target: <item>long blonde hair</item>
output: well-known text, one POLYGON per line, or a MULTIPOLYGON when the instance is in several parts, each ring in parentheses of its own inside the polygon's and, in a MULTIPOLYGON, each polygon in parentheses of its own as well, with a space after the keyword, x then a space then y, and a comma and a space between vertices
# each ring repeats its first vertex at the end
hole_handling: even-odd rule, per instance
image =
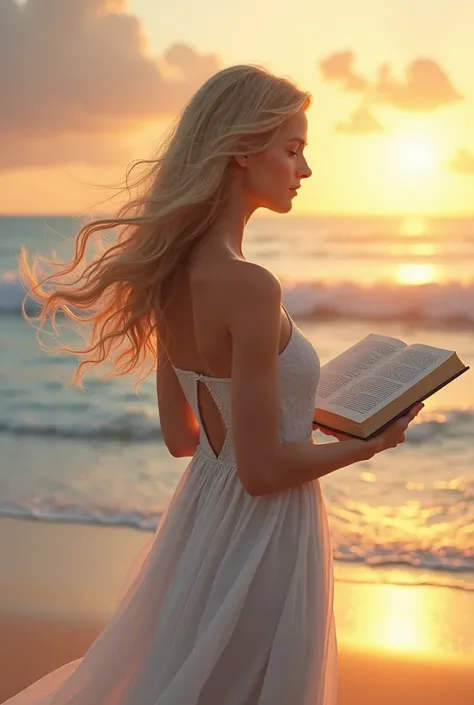
POLYGON ((140 371, 143 380, 157 364, 157 323, 171 297, 173 277, 186 262, 191 252, 214 223, 227 198, 229 169, 233 156, 260 152, 270 145, 278 129, 285 120, 311 104, 311 94, 300 89, 290 79, 276 77, 260 66, 236 65, 216 73, 200 87, 177 117, 153 158, 135 162, 126 174, 124 192, 137 187, 139 193, 119 209, 115 217, 95 220, 83 226, 78 233, 74 256, 69 263, 48 262, 59 271, 46 275, 40 271, 38 257, 30 265, 23 247, 20 257, 20 270, 27 292, 40 304, 39 333, 48 319, 57 333, 56 316, 59 312, 75 322, 88 322, 89 344, 78 348, 61 345, 55 349, 84 357, 77 367, 73 382, 79 385, 87 367, 109 362, 114 376, 140 371), (93 235, 99 235, 114 228, 118 229, 117 239, 90 263, 86 264, 86 249, 93 235), (132 180, 132 173, 138 165, 144 173, 132 180))

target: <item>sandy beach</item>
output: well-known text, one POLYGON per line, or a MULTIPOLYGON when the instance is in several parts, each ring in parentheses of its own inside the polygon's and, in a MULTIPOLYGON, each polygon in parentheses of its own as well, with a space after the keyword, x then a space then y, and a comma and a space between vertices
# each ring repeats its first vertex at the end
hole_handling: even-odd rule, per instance
MULTIPOLYGON (((1 519, 0 528, 0 703, 43 675, 63 664, 82 656, 103 627, 119 596, 123 581, 135 557, 151 538, 150 534, 132 529, 1 519)), ((450 703, 472 705, 474 698, 474 593, 445 588, 363 584, 336 581, 335 604, 340 660, 339 705, 373 705, 383 702, 387 705, 433 705, 450 703)))

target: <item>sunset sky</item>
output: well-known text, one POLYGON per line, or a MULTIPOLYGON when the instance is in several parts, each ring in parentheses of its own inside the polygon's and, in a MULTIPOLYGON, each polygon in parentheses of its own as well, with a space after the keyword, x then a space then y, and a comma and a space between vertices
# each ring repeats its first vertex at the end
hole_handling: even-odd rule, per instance
POLYGON ((458 0, 449 3, 438 0, 374 0, 289 3, 285 0, 241 0, 237 3, 183 0, 163 4, 146 0, 0 0, 0 213, 80 213, 95 210, 108 193, 96 187, 118 182, 131 160, 149 156, 169 121, 198 86, 217 69, 236 63, 260 63, 278 74, 290 76, 314 95, 306 154, 314 175, 303 187, 292 213, 474 213, 474 3, 458 0))

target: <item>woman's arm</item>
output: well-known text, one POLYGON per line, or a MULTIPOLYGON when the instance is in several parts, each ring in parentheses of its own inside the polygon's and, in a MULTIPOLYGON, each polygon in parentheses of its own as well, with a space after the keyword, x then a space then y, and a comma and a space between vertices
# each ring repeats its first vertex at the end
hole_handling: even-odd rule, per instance
POLYGON ((156 377, 157 397, 161 428, 164 441, 170 453, 175 457, 193 456, 199 439, 199 425, 182 389, 174 369, 164 348, 158 347, 158 366, 156 377))
POLYGON ((282 443, 279 436, 280 416, 280 404, 278 358, 281 318, 281 285, 271 273, 257 265, 241 263, 239 275, 228 278, 229 298, 233 303, 229 310, 229 329, 232 341, 232 367, 231 404, 233 439, 238 471, 243 485, 249 494, 255 496, 267 494, 297 486, 359 461, 371 458, 375 453, 374 447, 368 442, 351 439, 343 443, 282 443))

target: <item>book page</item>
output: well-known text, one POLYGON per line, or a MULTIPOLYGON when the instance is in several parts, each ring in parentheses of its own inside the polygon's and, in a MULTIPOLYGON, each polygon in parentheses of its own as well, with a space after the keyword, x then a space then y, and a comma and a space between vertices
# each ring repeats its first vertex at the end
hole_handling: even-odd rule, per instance
POLYGON ((369 374, 342 389, 337 395, 333 395, 322 404, 317 404, 323 408, 338 413, 356 421, 362 421, 375 413, 403 393, 452 356, 453 351, 444 350, 420 344, 414 344, 399 350, 388 359, 373 367, 369 374))
POLYGON ((317 391, 317 403, 327 399, 351 383, 363 373, 382 363, 398 352, 406 348, 406 344, 402 341, 392 337, 373 334, 369 335, 335 358, 322 366, 317 391))
POLYGON ((395 381, 400 383, 407 388, 423 377, 428 373, 435 369, 452 355, 454 351, 443 350, 430 346, 419 344, 413 344, 398 352, 386 363, 377 369, 377 374, 387 379, 395 381))
POLYGON ((447 349, 444 349, 436 347, 418 343, 407 346, 407 351, 410 350, 418 351, 425 354, 434 356, 439 360, 438 364, 440 364, 451 357, 451 356, 456 355, 456 351, 447 349))
POLYGON ((392 398, 396 398, 405 388, 403 384, 398 384, 373 373, 369 376, 361 379, 343 390, 337 395, 333 396, 322 404, 317 404, 320 407, 336 413, 340 413, 347 418, 360 422, 369 417, 379 409, 384 407, 392 398))

